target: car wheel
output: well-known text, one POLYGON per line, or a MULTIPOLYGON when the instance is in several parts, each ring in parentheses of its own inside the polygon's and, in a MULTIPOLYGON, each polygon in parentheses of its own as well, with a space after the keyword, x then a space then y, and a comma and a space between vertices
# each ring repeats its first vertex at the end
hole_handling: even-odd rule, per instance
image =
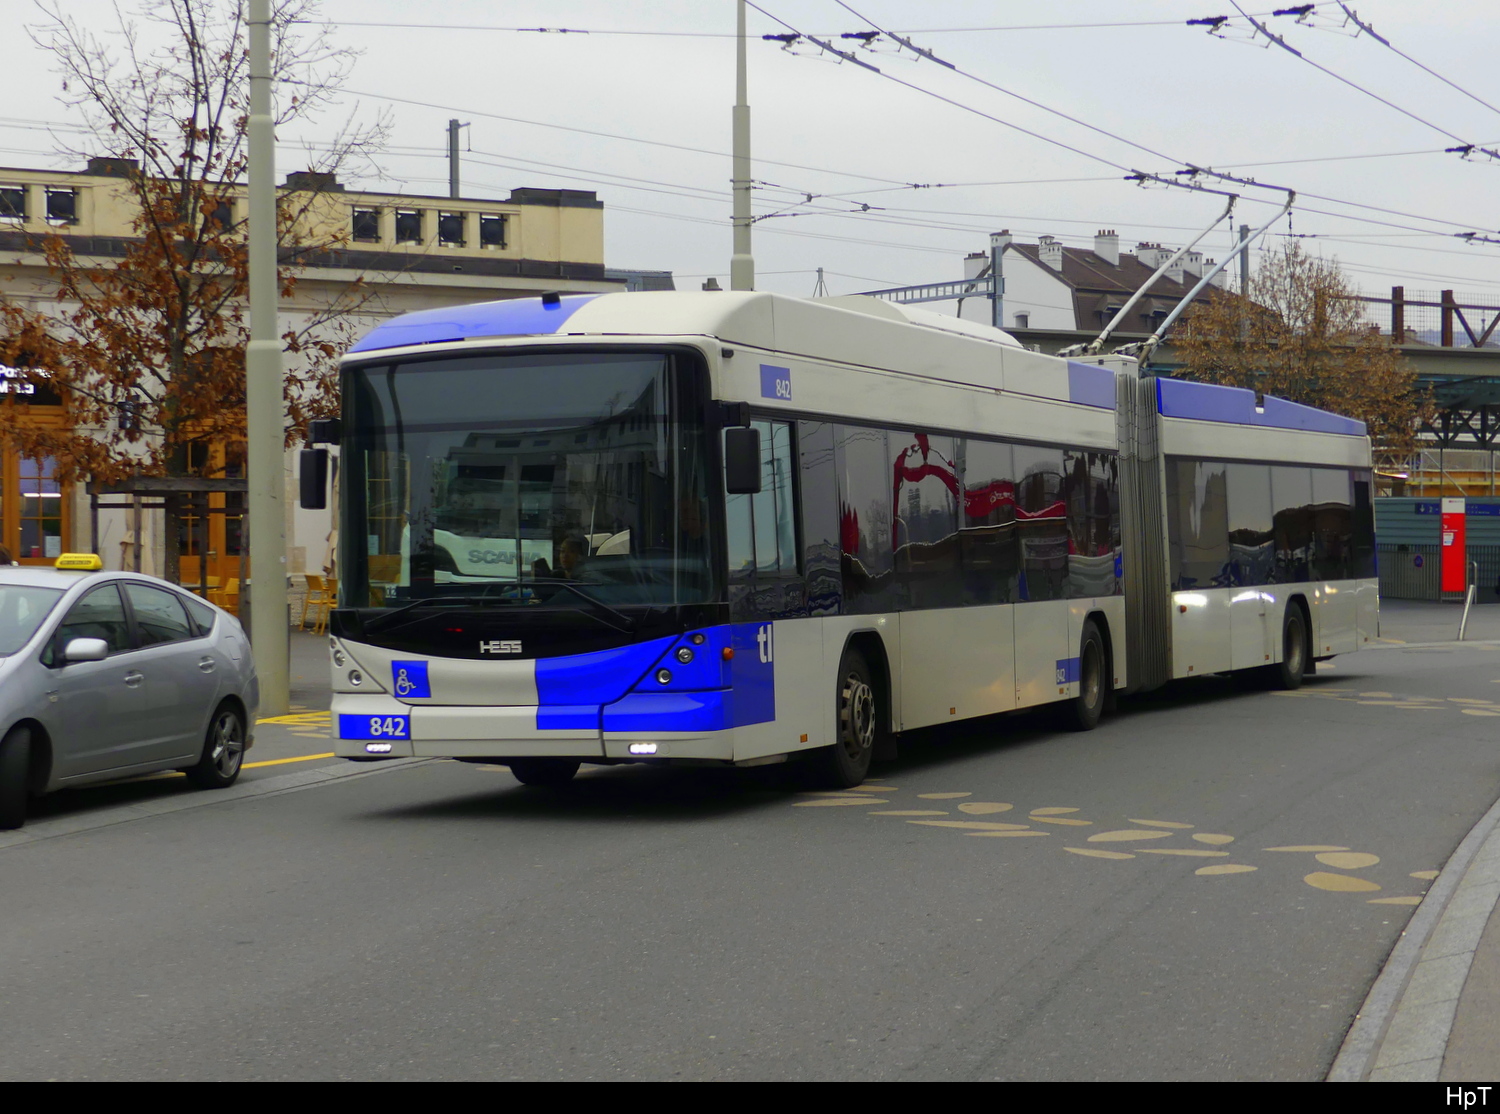
POLYGON ((0 742, 0 829, 14 829, 22 827, 25 822, 30 751, 30 730, 24 727, 15 727, 0 742))
POLYGON ((581 763, 577 760, 554 758, 515 759, 507 763, 513 776, 524 785, 542 787, 563 785, 571 781, 579 770, 581 763))
POLYGON ((195 786, 206 789, 226 788, 235 782, 242 768, 246 735, 243 717, 232 705, 222 704, 215 712, 206 735, 203 751, 198 763, 184 772, 195 786))
POLYGON ((830 747, 823 748, 813 757, 816 781, 820 784, 835 788, 850 788, 861 784, 867 777, 875 749, 884 741, 885 731, 881 712, 882 702, 871 671, 862 653, 851 646, 844 652, 836 680, 836 742, 830 747))
POLYGON ((1064 703, 1061 710, 1064 726, 1071 730, 1082 731, 1092 730, 1097 724, 1103 712, 1110 681, 1103 641, 1095 624, 1090 620, 1084 624, 1081 638, 1079 662, 1079 695, 1064 703))

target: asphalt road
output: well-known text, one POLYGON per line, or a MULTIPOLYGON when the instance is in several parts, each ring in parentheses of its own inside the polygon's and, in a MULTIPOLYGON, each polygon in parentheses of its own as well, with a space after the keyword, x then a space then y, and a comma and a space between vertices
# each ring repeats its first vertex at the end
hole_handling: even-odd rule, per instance
MULTIPOLYGON (((0 848, 0 1077, 148 1079, 1320 1079, 1427 880, 1500 792, 1500 648, 1388 648, 1338 660, 1295 695, 1248 692, 1213 677, 1132 702, 1089 735, 1060 734, 1034 713, 923 735, 858 794, 799 795, 777 769, 746 774, 620 768, 591 771, 560 792, 522 788, 502 769, 432 761, 294 792, 241 799, 0 848)), ((182 787, 161 783, 87 793, 174 793, 182 787)))

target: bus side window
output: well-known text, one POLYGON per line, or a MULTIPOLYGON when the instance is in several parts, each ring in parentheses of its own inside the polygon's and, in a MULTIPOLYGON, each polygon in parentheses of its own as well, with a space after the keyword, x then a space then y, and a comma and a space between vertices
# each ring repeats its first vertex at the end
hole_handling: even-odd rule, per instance
POLYGON ((778 576, 797 575, 797 567, 791 423, 756 421, 753 426, 760 432, 762 459, 762 491, 753 495, 726 495, 726 520, 730 577, 736 580, 756 576, 778 576))

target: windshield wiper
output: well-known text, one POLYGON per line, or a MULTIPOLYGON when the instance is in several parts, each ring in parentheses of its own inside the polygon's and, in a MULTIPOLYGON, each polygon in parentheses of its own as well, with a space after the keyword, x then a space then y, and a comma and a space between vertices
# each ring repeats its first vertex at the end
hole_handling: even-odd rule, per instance
POLYGON ((616 609, 579 587, 576 583, 562 578, 533 577, 523 583, 528 584, 556 586, 574 594, 584 601, 593 615, 606 625, 623 633, 633 633, 637 626, 637 620, 616 609))
POLYGON ((520 596, 510 597, 491 595, 461 596, 445 596, 424 597, 363 621, 363 631, 372 633, 388 626, 401 616, 420 608, 448 604, 471 606, 495 603, 512 603, 520 601, 520 596))

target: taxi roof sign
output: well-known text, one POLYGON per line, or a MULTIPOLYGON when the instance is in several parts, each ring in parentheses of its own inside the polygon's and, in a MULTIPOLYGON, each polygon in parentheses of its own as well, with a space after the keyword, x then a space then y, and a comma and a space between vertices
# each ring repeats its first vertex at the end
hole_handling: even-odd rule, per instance
POLYGON ((103 569, 102 559, 96 554, 84 553, 60 554, 55 563, 55 568, 61 570, 86 571, 99 571, 103 569))

